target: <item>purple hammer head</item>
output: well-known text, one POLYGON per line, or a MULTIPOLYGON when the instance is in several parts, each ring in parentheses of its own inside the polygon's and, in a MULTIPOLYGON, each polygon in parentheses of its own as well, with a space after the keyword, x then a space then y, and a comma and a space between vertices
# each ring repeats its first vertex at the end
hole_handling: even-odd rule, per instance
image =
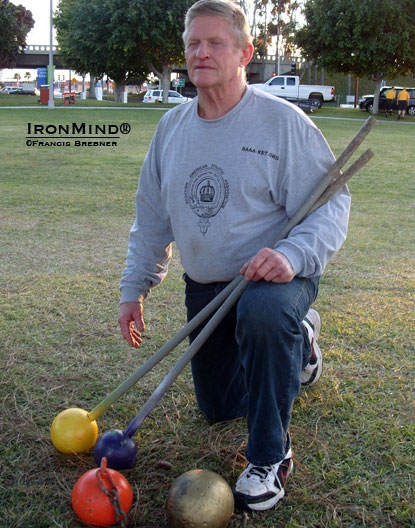
POLYGON ((127 436, 119 429, 108 431, 101 435, 95 445, 94 452, 94 457, 97 464, 100 465, 103 457, 107 457, 107 467, 114 469, 130 469, 134 467, 137 457, 137 446, 135 441, 131 438, 127 436))

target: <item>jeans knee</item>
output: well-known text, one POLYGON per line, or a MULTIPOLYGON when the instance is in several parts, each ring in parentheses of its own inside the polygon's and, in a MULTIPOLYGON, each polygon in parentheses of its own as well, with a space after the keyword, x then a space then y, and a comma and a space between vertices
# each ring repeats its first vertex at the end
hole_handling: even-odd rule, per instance
POLYGON ((246 328, 258 328, 258 324, 264 321, 264 311, 263 307, 252 299, 247 297, 248 296, 243 296, 239 301, 238 305, 237 318, 238 324, 242 325, 246 328))
POLYGON ((258 333, 258 328, 265 332, 270 332, 279 334, 292 325, 292 315, 290 312, 290 306, 279 299, 278 296, 268 296, 262 294, 260 289, 250 295, 242 296, 238 304, 238 326, 242 327, 249 332, 258 333))

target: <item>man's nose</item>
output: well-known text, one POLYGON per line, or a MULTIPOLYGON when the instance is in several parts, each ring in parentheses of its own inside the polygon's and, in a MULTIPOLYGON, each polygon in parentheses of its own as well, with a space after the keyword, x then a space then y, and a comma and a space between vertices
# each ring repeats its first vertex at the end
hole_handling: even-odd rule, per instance
POLYGON ((208 58, 210 55, 210 47, 208 43, 204 42, 200 42, 197 48, 196 53, 197 58, 201 59, 208 58))

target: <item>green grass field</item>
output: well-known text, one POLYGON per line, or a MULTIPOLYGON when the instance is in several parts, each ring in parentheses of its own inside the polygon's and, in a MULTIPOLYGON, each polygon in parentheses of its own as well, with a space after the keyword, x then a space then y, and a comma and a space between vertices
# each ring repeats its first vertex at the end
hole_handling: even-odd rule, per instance
MULTIPOLYGON (((79 476, 95 466, 92 454, 64 455, 55 450, 48 435, 55 414, 69 407, 93 408, 185 324, 180 263, 176 251, 167 280, 145 301, 147 329, 141 351, 129 349, 120 336, 117 324, 119 295, 118 286, 126 252, 128 232, 135 216, 134 202, 139 170, 162 111, 70 109, 55 111, 36 109, 0 109, 0 241, 1 335, 0 525, 9 528, 82 527, 71 507, 71 491, 79 476), (131 134, 121 136, 117 147, 35 147, 26 145, 27 124, 63 124, 72 122, 94 124, 131 124, 131 134)), ((287 496, 273 512, 249 515, 248 528, 415 527, 415 394, 413 376, 415 369, 415 303, 414 214, 415 198, 414 117, 401 122, 381 119, 358 152, 371 147, 376 157, 349 183, 353 199, 348 240, 325 271, 316 305, 322 316, 321 346, 325 360, 325 374, 316 386, 301 393, 295 405, 291 429, 294 455, 294 471, 287 483, 287 496)), ((139 453, 136 468, 124 472, 135 494, 128 526, 165 528, 164 504, 173 479, 189 469, 204 468, 218 472, 232 485, 243 467, 246 427, 243 420, 210 426, 196 409, 190 372, 187 368, 138 432, 139 453), (169 461, 173 468, 167 469, 160 461, 169 461)), ((116 428, 124 429, 186 346, 182 345, 98 419, 100 432, 116 428)), ((338 156, 368 116, 361 111, 324 108, 312 116, 338 156), (320 119, 326 116, 346 119, 320 119)), ((229 527, 239 527, 236 518, 229 527)))

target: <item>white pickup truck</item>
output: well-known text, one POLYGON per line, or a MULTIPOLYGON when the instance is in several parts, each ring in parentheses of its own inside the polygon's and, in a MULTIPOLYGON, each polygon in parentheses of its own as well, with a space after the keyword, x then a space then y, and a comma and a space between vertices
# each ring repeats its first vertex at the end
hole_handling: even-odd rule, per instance
POLYGON ((290 100, 298 100, 309 101, 312 106, 321 107, 324 102, 328 102, 334 100, 334 86, 320 85, 301 85, 298 76, 292 76, 284 75, 282 76, 276 76, 272 77, 262 84, 254 84, 254 86, 271 94, 277 96, 290 100))

